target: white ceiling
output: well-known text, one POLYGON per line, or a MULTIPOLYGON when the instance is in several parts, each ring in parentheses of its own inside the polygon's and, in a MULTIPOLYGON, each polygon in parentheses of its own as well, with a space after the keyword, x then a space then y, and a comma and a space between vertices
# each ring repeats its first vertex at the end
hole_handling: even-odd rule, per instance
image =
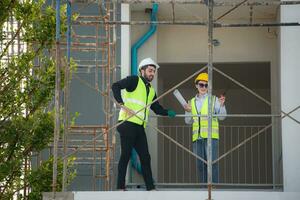
MULTIPOLYGON (((207 21, 207 6, 198 4, 175 4, 174 8, 175 16, 175 20, 188 20, 207 21)), ((269 6, 253 6, 253 23, 258 22, 269 22, 276 21, 277 13, 279 6, 275 5, 269 6)), ((250 6, 241 6, 236 9, 225 16, 219 22, 250 22, 250 6)), ((173 14, 172 4, 164 3, 159 4, 158 19, 161 20, 172 20, 172 12, 173 14)), ((232 8, 234 6, 220 6, 214 8, 214 17, 215 19, 222 15, 232 8)), ((131 4, 131 10, 135 12, 144 12, 146 8, 151 8, 151 4, 131 4)), ((226 0, 233 2, 241 2, 236 0, 226 0)), ((219 2, 225 2, 220 0, 216 0, 219 2)))

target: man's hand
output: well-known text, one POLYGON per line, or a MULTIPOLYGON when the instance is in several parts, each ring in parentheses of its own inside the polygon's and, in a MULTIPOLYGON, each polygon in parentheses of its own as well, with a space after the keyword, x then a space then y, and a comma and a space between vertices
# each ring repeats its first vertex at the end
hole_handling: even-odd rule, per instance
POLYGON ((224 106, 225 101, 226 97, 224 95, 220 95, 219 99, 218 99, 220 103, 221 106, 224 106))
POLYGON ((188 112, 191 112, 191 105, 187 104, 185 105, 184 106, 184 110, 188 112))
POLYGON ((175 111, 170 109, 169 111, 168 109, 168 115, 170 118, 174 118, 176 116, 176 112, 175 111))

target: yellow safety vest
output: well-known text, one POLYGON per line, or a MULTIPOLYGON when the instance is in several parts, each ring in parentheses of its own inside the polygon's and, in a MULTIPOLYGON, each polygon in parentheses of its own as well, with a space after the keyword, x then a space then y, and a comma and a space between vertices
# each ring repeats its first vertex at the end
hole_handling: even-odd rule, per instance
MULTIPOLYGON (((135 123, 139 125, 144 125, 142 126, 146 127, 146 123, 148 120, 149 110, 149 106, 145 109, 141 110, 143 108, 148 104, 152 103, 155 93, 154 88, 150 85, 149 89, 149 93, 147 97, 147 93, 146 86, 143 80, 139 77, 137 86, 135 90, 131 92, 128 92, 125 90, 122 96, 122 98, 124 102, 124 106, 130 109, 135 112, 142 110, 136 114, 139 117, 133 116, 126 120, 127 121, 135 123)), ((123 109, 120 110, 118 121, 119 120, 124 120, 128 117, 123 109)))
MULTIPOLYGON (((202 117, 194 116, 193 119, 192 129, 193 131, 192 140, 193 142, 197 140, 199 138, 207 138, 208 136, 208 117, 202 117)), ((200 114, 197 109, 196 104, 195 98, 192 98, 190 102, 191 102, 191 108, 192 115, 208 115, 208 95, 203 102, 200 114)), ((213 117, 212 120, 212 138, 217 139, 219 139, 219 125, 217 117, 213 117)), ((214 96, 212 96, 212 109, 214 112, 214 108, 216 97, 214 96)))

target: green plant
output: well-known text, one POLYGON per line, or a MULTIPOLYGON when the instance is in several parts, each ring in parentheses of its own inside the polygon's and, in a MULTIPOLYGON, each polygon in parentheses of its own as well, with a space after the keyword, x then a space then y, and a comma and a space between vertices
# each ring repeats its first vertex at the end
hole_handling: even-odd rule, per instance
MULTIPOLYGON (((52 101, 54 95, 55 81, 55 62, 50 55, 55 41, 55 11, 51 6, 47 6, 43 0, 0 0, 0 41, 2 45, 0 56, 0 150, 0 186, 1 188, 0 199, 12 199, 21 191, 26 187, 30 187, 31 192, 27 197, 31 199, 41 199, 40 193, 42 190, 46 191, 51 185, 52 176, 51 167, 52 159, 45 162, 38 169, 29 169, 25 170, 24 164, 26 160, 29 162, 33 152, 38 152, 48 147, 52 140, 54 128, 54 120, 50 102, 52 101), (17 40, 25 44, 25 50, 16 55, 10 55, 8 51, 17 40), (13 19, 16 25, 12 34, 8 34, 4 28, 7 21, 13 19), (2 62, 7 56, 11 59, 2 62)), ((66 18, 65 13, 66 7, 64 4, 61 9, 61 35, 66 31, 66 18)), ((61 161, 59 161, 58 173, 59 173, 58 179, 60 179, 61 169, 61 161)), ((19 194, 18 199, 28 198, 19 194)), ((69 166, 71 165, 73 158, 70 159, 69 166)), ((62 77, 64 69, 61 70, 62 77)), ((70 172, 72 178, 74 173, 70 172)))
MULTIPOLYGON (((53 170, 52 172, 53 162, 53 157, 50 158, 50 159, 42 163, 42 165, 36 170, 32 171, 32 172, 29 177, 28 182, 31 188, 31 192, 29 193, 28 198, 30 200, 37 200, 42 199, 42 192, 48 192, 52 191, 52 176, 53 170)), ((73 169, 73 165, 75 160, 75 157, 69 157, 67 166, 68 170, 67 183, 68 185, 73 179, 76 175, 76 171, 73 169)), ((58 163, 57 167, 58 171, 57 178, 57 185, 56 189, 57 191, 61 191, 62 185, 62 181, 63 161, 60 159, 58 159, 58 163)))

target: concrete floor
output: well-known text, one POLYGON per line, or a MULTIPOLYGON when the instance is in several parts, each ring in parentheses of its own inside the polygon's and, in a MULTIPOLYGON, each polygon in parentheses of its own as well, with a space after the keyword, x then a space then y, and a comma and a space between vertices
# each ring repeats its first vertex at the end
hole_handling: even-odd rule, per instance
MULTIPOLYGON (((67 195, 61 196, 60 199, 73 200, 121 200, 119 199, 126 200, 185 200, 207 200, 207 191, 124 191, 112 191, 110 192, 71 192, 67 195)), ((300 200, 300 192, 281 192, 259 191, 213 191, 212 196, 214 200, 273 200, 300 200)), ((43 200, 51 200, 51 193, 45 193, 43 200)), ((58 197, 63 194, 58 193, 58 197)))

